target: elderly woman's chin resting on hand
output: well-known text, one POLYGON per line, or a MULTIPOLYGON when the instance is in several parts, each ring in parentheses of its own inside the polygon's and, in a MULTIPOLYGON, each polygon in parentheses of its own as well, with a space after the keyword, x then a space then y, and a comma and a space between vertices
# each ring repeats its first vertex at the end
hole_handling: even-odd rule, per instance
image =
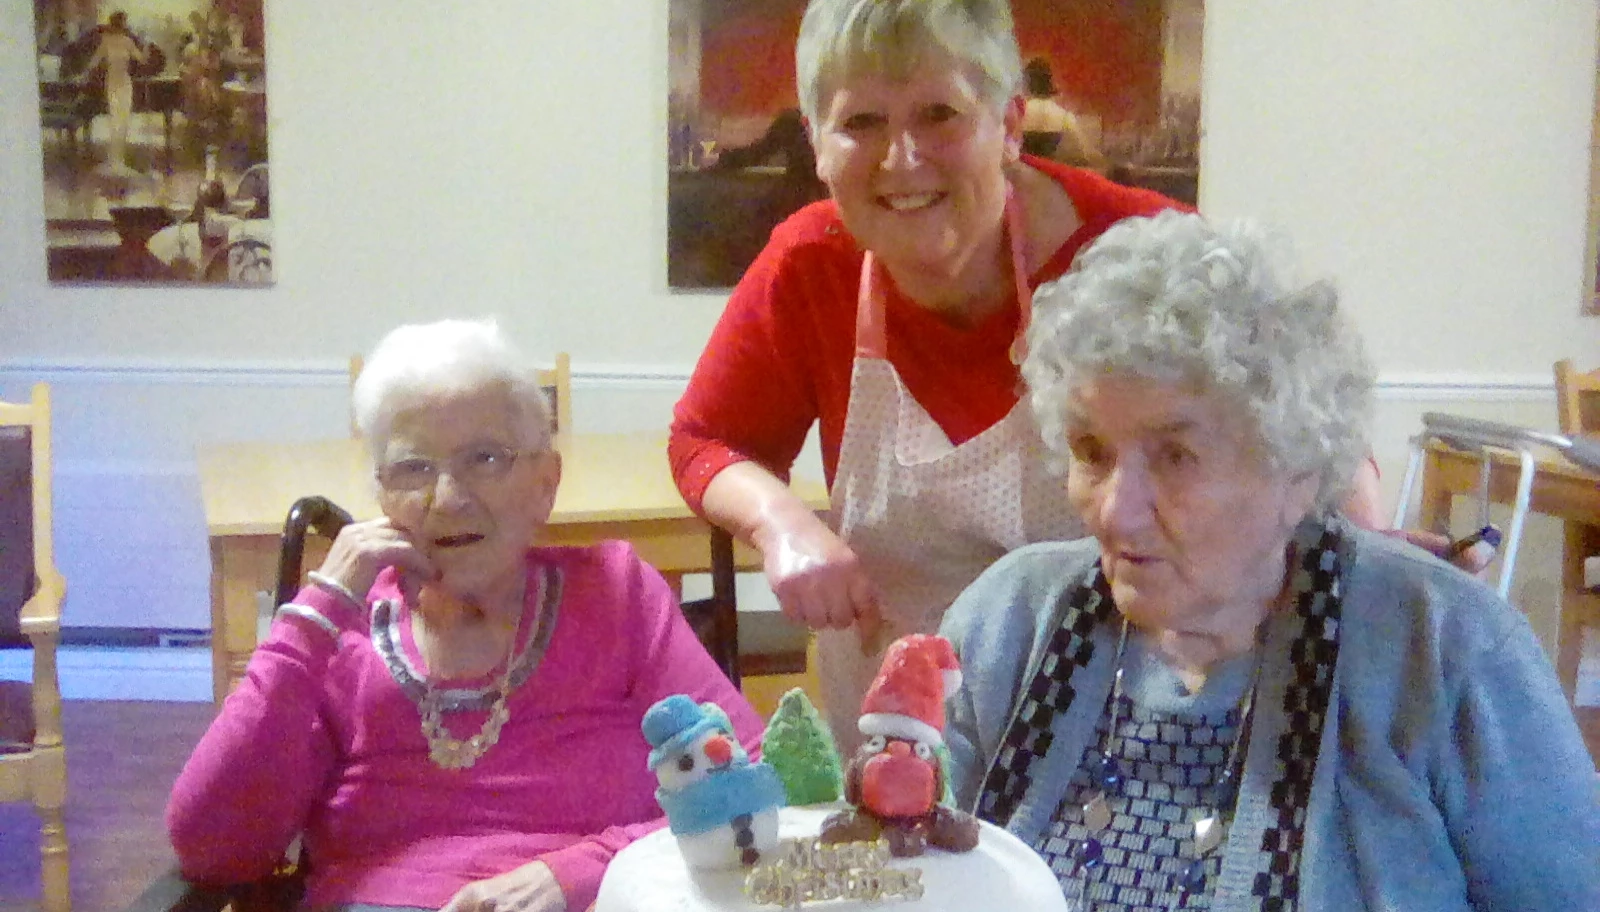
POLYGON ((166 817, 183 874, 205 883, 245 882, 268 874, 298 834, 309 857, 306 908, 420 907, 458 912, 587 909, 611 855, 634 839, 664 824, 638 723, 649 705, 676 692, 722 705, 747 749, 756 750, 761 721, 696 640, 665 582, 622 541, 562 549, 535 545, 552 509, 561 472, 547 401, 532 367, 516 354, 492 322, 450 321, 397 328, 370 355, 353 391, 358 423, 373 457, 381 517, 345 527, 307 587, 279 611, 241 681, 177 779, 166 817))
POLYGON ((1070 273, 1039 291, 1022 369, 1033 414, 1067 472, 1066 494, 1093 538, 1025 547, 998 561, 954 603, 942 625, 968 673, 950 704, 949 738, 957 802, 1016 834, 1048 859, 1077 908, 1346 909, 1600 909, 1600 827, 1593 766, 1548 661, 1521 615, 1473 577, 1395 538, 1359 528, 1335 511, 1366 448, 1373 371, 1329 284, 1298 284, 1273 238, 1247 223, 1218 229, 1195 215, 1165 214, 1115 226, 1081 256, 1070 273))

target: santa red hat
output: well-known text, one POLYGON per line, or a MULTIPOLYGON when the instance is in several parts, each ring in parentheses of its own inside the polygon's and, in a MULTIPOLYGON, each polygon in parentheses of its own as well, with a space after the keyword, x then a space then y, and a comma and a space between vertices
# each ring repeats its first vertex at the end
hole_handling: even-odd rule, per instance
POLYGON ((961 671, 949 640, 934 635, 914 634, 897 639, 888 647, 878 673, 866 691, 857 727, 865 735, 891 737, 940 744, 945 723, 944 701, 947 694, 959 687, 961 671))

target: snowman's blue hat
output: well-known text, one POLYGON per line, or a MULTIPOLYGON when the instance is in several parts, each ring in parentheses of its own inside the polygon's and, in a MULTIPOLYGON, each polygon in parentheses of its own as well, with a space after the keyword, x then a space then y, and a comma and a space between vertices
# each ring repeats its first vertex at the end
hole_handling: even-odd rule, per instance
MULTIPOLYGON (((644 715, 641 724, 643 735, 652 747, 647 760, 650 769, 655 769, 667 757, 680 752, 706 732, 714 729, 730 735, 734 734, 730 720, 721 707, 712 702, 697 704, 688 695, 676 694, 659 701, 650 707, 644 715)), ((743 754, 742 749, 736 749, 736 754, 743 754)))

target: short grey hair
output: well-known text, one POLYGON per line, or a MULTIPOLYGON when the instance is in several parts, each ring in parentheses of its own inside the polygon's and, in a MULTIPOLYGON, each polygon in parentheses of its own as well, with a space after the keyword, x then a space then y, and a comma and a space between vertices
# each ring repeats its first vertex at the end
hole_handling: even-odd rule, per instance
POLYGON ((1373 370, 1358 332, 1340 311, 1337 292, 1327 280, 1298 285, 1286 241, 1255 223, 1243 220, 1218 228, 1197 215, 1165 212, 1153 217, 1122 220, 1082 253, 1069 273, 1037 290, 1022 369, 1032 408, 1048 448, 1065 458, 1075 393, 1097 377, 1117 374, 1186 385, 1201 394, 1218 395, 1239 408, 1273 467, 1295 474, 1312 473, 1319 479, 1314 512, 1327 515, 1346 497, 1360 462, 1366 458, 1373 405, 1373 370))
POLYGON ((796 85, 801 109, 812 125, 814 134, 824 102, 842 83, 861 73, 883 74, 893 78, 906 78, 928 54, 941 54, 971 65, 979 76, 981 97, 998 108, 1021 90, 1022 66, 1008 0, 810 0, 801 21, 796 50, 796 85))
POLYGON ((438 396, 503 389, 512 404, 515 424, 510 430, 520 445, 536 452, 548 449, 552 442, 551 411, 537 372, 508 341, 492 318, 403 325, 387 333, 366 359, 352 391, 354 418, 376 462, 381 462, 394 419, 401 412, 438 396))

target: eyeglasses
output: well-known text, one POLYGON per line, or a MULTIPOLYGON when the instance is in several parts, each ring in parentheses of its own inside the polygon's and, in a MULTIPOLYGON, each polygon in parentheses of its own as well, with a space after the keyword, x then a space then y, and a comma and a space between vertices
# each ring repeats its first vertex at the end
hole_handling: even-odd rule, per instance
MULTIPOLYGON (((518 457, 533 451, 521 451, 494 445, 484 445, 458 451, 443 461, 443 466, 457 482, 470 486, 482 485, 503 479, 510 473, 518 457)), ((418 456, 398 459, 380 466, 376 473, 379 484, 387 490, 412 492, 430 489, 435 485, 442 470, 440 461, 418 456)))

